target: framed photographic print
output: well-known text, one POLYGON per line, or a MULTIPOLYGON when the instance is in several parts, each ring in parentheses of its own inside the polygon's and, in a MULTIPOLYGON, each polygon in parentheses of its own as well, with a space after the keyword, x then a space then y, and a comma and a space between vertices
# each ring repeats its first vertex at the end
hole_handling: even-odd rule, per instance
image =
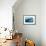
POLYGON ((34 15, 25 15, 24 18, 24 24, 26 24, 35 25, 36 23, 36 16, 34 15))

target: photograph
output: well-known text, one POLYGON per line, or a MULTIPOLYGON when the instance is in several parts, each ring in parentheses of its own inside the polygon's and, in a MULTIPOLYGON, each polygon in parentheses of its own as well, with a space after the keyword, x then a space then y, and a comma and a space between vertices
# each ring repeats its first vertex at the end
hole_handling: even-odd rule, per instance
POLYGON ((37 16, 33 15, 28 16, 30 15, 25 15, 24 18, 24 24, 29 24, 33 25, 36 24, 36 17, 37 16))

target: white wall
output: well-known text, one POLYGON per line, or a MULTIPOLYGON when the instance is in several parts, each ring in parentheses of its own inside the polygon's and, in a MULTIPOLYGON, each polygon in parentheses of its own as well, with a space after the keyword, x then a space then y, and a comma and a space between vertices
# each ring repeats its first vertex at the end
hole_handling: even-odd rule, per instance
POLYGON ((46 46, 46 35, 45 37, 46 33, 46 1, 44 0, 23 0, 23 2, 19 4, 22 4, 20 5, 16 8, 14 4, 14 6, 13 9, 15 17, 15 29, 19 31, 17 32, 22 32, 23 33, 25 38, 27 37, 29 39, 33 39, 35 41, 36 45, 36 46, 46 46), (36 15, 36 25, 24 25, 23 22, 23 16, 25 15, 36 15), (43 45, 41 45, 41 44, 42 44, 43 45))
MULTIPOLYGON (((15 7, 15 9, 14 10, 17 9, 16 11, 14 12, 14 16, 15 16, 15 29, 18 30, 18 32, 22 32, 24 35, 23 35, 25 39, 27 37, 28 39, 31 39, 34 40, 36 44, 36 46, 41 46, 41 0, 23 0, 23 2, 18 6, 18 9, 15 7), (23 24, 23 17, 24 15, 36 15, 36 25, 25 25, 23 24)), ((15 6, 15 5, 14 5, 15 6)))
POLYGON ((0 27, 6 27, 10 29, 12 28, 12 7, 16 1, 17 0, 0 0, 0 27))
POLYGON ((42 0, 41 3, 41 34, 42 42, 42 46, 46 46, 46 0, 42 0))

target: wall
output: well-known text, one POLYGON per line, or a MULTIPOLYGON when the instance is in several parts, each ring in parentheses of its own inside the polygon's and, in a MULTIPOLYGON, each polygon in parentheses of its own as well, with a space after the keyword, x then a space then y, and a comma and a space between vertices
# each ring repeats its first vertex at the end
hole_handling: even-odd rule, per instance
POLYGON ((17 1, 15 0, 0 0, 0 27, 6 27, 10 29, 12 29, 12 8, 13 4, 17 1))
POLYGON ((41 34, 42 46, 46 46, 46 0, 42 0, 41 3, 41 34))
MULTIPOLYGON (((22 0, 24 1, 20 4, 22 5, 19 5, 16 9, 16 7, 12 10, 14 10, 14 15, 15 19, 14 17, 15 20, 14 24, 15 22, 15 30, 18 30, 18 32, 22 32, 23 33, 23 37, 26 38, 34 40, 36 44, 36 46, 41 46, 41 0, 22 0), (36 25, 24 25, 23 22, 23 16, 25 15, 36 15, 36 25)), ((15 6, 15 5, 14 4, 14 6, 15 6)))

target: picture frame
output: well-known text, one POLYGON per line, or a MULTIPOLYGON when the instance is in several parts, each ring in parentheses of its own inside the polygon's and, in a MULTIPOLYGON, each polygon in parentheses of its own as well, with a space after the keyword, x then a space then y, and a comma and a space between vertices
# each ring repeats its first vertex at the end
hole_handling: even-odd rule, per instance
POLYGON ((36 23, 36 16, 34 15, 25 15, 24 18, 23 22, 24 20, 24 24, 31 25, 35 25, 36 23))

